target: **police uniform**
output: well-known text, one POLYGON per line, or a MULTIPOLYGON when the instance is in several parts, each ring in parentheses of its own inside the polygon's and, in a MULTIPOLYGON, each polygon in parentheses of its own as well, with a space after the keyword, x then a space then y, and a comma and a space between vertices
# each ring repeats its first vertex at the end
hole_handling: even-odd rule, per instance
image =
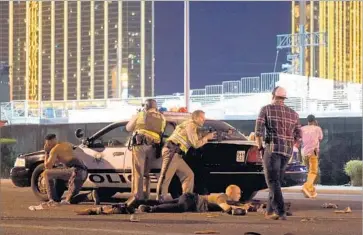
POLYGON ((65 200, 70 203, 73 197, 78 194, 81 189, 83 184, 87 178, 87 169, 83 162, 79 159, 75 157, 72 144, 67 142, 61 142, 54 146, 51 150, 46 160, 45 165, 53 166, 57 162, 63 163, 65 166, 65 168, 57 168, 45 169, 44 174, 47 190, 49 200, 54 201, 58 200, 54 183, 54 180, 59 179, 63 180, 68 181, 68 193, 65 200))
POLYGON ((133 167, 132 172, 132 192, 136 200, 141 200, 148 197, 150 192, 150 182, 149 175, 151 163, 156 157, 156 152, 157 148, 161 141, 161 136, 164 131, 166 124, 164 116, 159 112, 154 109, 150 109, 139 112, 127 125, 126 130, 134 132, 133 137, 132 157, 133 161, 132 163, 133 167), (146 195, 143 194, 145 190, 146 195), (145 183, 144 181, 145 176, 145 183))
POLYGON ((176 128, 172 134, 168 139, 162 150, 162 166, 160 176, 157 187, 157 192, 158 200, 163 199, 168 193, 169 185, 175 173, 176 173, 180 180, 182 184, 182 193, 192 193, 194 186, 194 173, 183 159, 183 157, 187 152, 190 147, 197 148, 201 147, 208 142, 207 137, 199 138, 197 132, 198 125, 192 120, 187 120, 180 124, 176 128))

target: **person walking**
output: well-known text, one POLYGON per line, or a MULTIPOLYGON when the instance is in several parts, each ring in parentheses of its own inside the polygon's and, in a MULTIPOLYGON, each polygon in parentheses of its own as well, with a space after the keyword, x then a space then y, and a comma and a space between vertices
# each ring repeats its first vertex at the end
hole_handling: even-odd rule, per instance
POLYGON ((307 158, 308 166, 308 171, 309 171, 306 183, 303 185, 302 190, 305 196, 309 198, 316 198, 317 194, 314 184, 317 177, 318 169, 318 161, 320 142, 323 138, 323 133, 321 128, 319 127, 314 115, 308 115, 307 119, 309 124, 303 127, 302 128, 302 154, 305 160, 307 158))
POLYGON ((281 189, 281 183, 284 176, 285 170, 289 160, 292 156, 294 144, 301 142, 301 127, 298 114, 292 109, 286 106, 284 102, 287 97, 286 91, 284 88, 277 86, 272 93, 272 103, 261 108, 260 112, 256 121, 255 132, 257 144, 263 160, 265 178, 269 191, 269 195, 266 212, 266 218, 275 220, 279 219, 286 220, 286 210, 284 204, 284 200, 281 189), (263 144, 263 136, 265 133, 265 147, 263 144))

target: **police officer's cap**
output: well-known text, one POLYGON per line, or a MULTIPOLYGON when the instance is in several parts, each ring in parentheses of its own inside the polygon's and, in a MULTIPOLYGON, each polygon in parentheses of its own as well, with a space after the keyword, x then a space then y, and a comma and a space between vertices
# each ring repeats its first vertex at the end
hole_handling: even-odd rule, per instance
POLYGON ((157 108, 157 104, 156 100, 152 99, 147 99, 144 104, 144 108, 147 110, 151 109, 152 108, 158 109, 157 108))

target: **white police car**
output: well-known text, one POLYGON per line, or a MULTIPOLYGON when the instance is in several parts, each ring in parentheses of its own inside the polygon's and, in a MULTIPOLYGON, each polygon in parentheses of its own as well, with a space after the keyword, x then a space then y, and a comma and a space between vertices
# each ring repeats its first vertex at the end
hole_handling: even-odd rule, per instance
MULTIPOLYGON (((239 185, 243 191, 242 200, 249 200, 255 195, 257 191, 266 188, 261 161, 255 142, 248 141, 246 137, 232 126, 222 121, 207 119, 201 131, 206 132, 211 129, 217 131, 218 137, 199 149, 190 149, 185 159, 195 173, 195 192, 202 194, 223 192, 226 186, 233 184, 239 185)), ((82 143, 75 147, 76 155, 83 160, 88 169, 88 178, 83 186, 84 191, 97 188, 103 201, 111 197, 118 192, 130 192, 131 187, 132 157, 129 142, 131 135, 125 128, 127 121, 122 121, 109 124, 89 137, 84 138, 82 130, 78 129, 76 133, 77 138, 82 139, 82 143)), ((16 160, 15 165, 11 172, 11 178, 14 184, 19 187, 31 187, 35 195, 41 200, 47 200, 47 196, 44 181, 42 177, 44 156, 44 151, 20 155, 16 160)), ((307 173, 304 166, 295 163, 289 165, 286 172, 284 186, 292 186, 301 184, 305 181, 307 173)), ((176 113, 164 112, 167 123, 164 140, 172 133, 176 126, 191 115, 187 113, 176 113)), ((152 169, 150 174, 151 184, 151 191, 155 192, 161 166, 161 157, 152 162, 152 169)), ((174 198, 181 194, 181 186, 179 180, 175 177, 170 184, 169 191, 174 198)), ((66 189, 65 182, 58 181, 56 185, 58 194, 62 194, 66 189)))

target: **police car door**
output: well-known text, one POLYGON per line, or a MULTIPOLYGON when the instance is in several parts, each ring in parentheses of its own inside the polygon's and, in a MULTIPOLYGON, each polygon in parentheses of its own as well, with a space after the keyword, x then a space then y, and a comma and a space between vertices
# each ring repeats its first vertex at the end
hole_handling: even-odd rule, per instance
POLYGON ((83 150, 87 155, 92 156, 93 160, 87 164, 89 175, 87 182, 85 182, 85 187, 107 187, 126 188, 130 187, 130 179, 128 179, 128 175, 125 175, 124 164, 125 166, 125 160, 128 155, 131 155, 131 151, 128 150, 128 143, 130 136, 125 127, 126 123, 122 123, 118 125, 116 124, 111 125, 109 129, 106 129, 102 135, 98 136, 85 148, 83 150))

